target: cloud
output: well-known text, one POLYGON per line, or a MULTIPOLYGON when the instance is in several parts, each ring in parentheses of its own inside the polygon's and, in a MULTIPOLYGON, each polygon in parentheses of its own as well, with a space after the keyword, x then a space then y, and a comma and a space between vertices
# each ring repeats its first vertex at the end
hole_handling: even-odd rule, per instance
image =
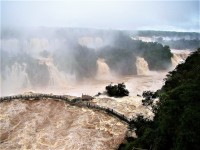
POLYGON ((72 27, 87 27, 100 28, 123 29, 127 29, 132 30, 137 29, 148 28, 159 26, 164 28, 169 27, 176 28, 180 28, 184 30, 190 29, 191 30, 199 30, 199 1, 132 1, 92 1, 35 1, 27 2, 23 1, 21 2, 15 1, 17 2, 5 1, 1 2, 2 13, 1 26, 35 26, 72 27))

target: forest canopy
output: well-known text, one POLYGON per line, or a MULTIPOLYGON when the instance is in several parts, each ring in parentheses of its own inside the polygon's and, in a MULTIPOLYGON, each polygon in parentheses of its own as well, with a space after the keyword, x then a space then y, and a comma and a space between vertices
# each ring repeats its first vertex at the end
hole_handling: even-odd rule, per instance
POLYGON ((190 149, 194 150, 198 150, 200 145, 199 143, 200 139, 199 132, 200 134, 200 91, 200 73, 200 48, 186 59, 185 63, 178 65, 175 70, 171 71, 167 76, 165 80, 165 85, 159 90, 157 92, 160 100, 156 107, 154 107, 155 116, 153 122, 140 116, 133 122, 133 126, 135 123, 137 138, 133 140, 130 140, 124 145, 119 149, 123 149, 130 150, 134 147, 136 147, 154 150, 170 150, 168 149, 177 150, 186 150, 190 149))

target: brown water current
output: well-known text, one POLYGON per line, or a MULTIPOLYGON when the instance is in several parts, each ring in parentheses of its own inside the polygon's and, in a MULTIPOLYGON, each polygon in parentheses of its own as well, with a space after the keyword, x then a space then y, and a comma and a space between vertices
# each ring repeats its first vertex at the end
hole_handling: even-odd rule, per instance
POLYGON ((61 101, 54 101, 46 99, 41 100, 27 101, 14 100, 10 102, 6 102, 0 103, 1 108, 0 111, 0 125, 1 140, 0 149, 8 150, 15 149, 43 149, 53 150, 57 149, 70 150, 94 150, 116 149, 118 145, 122 142, 125 136, 127 129, 127 125, 123 124, 117 119, 98 111, 94 111, 87 109, 71 106, 61 101))

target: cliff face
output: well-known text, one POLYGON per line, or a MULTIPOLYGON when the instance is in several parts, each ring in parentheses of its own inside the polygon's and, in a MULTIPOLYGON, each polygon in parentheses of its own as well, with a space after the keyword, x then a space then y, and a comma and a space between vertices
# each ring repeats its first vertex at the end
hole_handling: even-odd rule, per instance
POLYGON ((74 107, 67 104, 61 101, 56 101, 45 99, 41 100, 25 101, 20 100, 16 100, 8 102, 4 102, 0 103, 0 136, 1 140, 0 149, 57 149, 76 150, 80 149, 84 150, 95 149, 101 150, 106 149, 116 149, 121 142, 123 141, 127 127, 126 125, 120 122, 116 119, 98 111, 94 111, 87 109, 74 107))

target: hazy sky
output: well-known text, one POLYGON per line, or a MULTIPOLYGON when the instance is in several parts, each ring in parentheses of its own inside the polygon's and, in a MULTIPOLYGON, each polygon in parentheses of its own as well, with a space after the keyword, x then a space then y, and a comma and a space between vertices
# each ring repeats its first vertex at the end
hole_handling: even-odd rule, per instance
POLYGON ((199 22, 200 18, 199 16, 200 10, 200 6, 199 1, 152 1, 148 0, 144 1, 118 0, 107 1, 103 0, 92 0, 88 1, 84 0, 68 0, 64 1, 1 1, 1 26, 4 27, 8 26, 9 27, 15 26, 19 27, 21 26, 25 27, 29 26, 34 27, 40 26, 61 27, 91 27, 95 28, 116 29, 126 29, 130 30, 141 29, 176 30, 181 31, 200 31, 199 22))

